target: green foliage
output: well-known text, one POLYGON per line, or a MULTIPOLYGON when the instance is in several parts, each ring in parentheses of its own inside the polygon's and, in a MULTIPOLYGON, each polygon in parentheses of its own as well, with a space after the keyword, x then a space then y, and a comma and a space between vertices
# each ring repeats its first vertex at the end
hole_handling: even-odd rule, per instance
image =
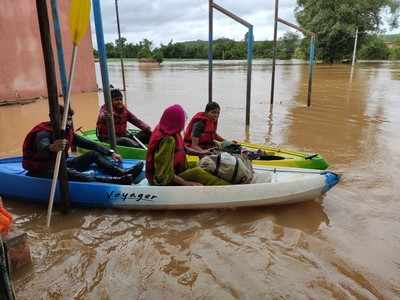
POLYGON ((389 49, 389 59, 392 60, 400 60, 400 46, 399 48, 395 48, 389 49))
MULTIPOLYGON (((354 41, 354 34, 357 27, 360 32, 378 32, 382 22, 382 9, 389 8, 392 16, 392 25, 396 25, 398 16, 399 2, 395 0, 302 0, 297 0, 296 16, 297 20, 302 27, 309 31, 317 33, 318 45, 318 53, 321 59, 326 62, 334 62, 350 58, 354 41)), ((366 34, 360 34, 359 40, 361 46, 365 39, 366 34)))
POLYGON ((137 55, 138 58, 152 58, 152 52, 151 47, 152 49, 152 43, 150 40, 146 39, 145 39, 139 43, 140 50, 139 51, 137 55))
POLYGON ((161 63, 163 60, 163 54, 160 49, 155 49, 152 54, 152 58, 154 59, 159 63, 161 63))
MULTIPOLYGON (((128 58, 151 58, 161 62, 164 58, 171 59, 208 59, 208 42, 202 40, 175 43, 171 40, 167 45, 161 44, 159 48, 154 48, 152 42, 146 38, 136 44, 130 43, 124 38, 115 40, 115 44, 111 42, 106 44, 107 56, 110 58, 119 58, 121 49, 123 57, 128 58)), ((307 37, 301 38, 296 34, 289 32, 277 41, 277 58, 282 59, 289 59, 294 58, 307 59, 308 57, 310 39, 307 37)), ((231 39, 223 38, 213 41, 213 55, 214 59, 245 59, 247 56, 247 44, 245 40, 241 41, 235 41, 231 39)), ((362 57, 366 59, 385 59, 381 57, 398 57, 396 50, 390 49, 390 54, 377 51, 382 48, 382 43, 376 41, 376 39, 382 41, 382 39, 375 36, 371 38, 364 34, 359 37, 369 44, 364 47, 364 42, 359 47, 362 57)), ((273 41, 255 41, 253 47, 254 58, 272 58, 273 54, 273 41)), ((345 58, 351 58, 353 43, 353 36, 347 46, 343 44, 343 49, 337 49, 334 46, 333 54, 336 55, 346 48, 346 53, 338 57, 345 58)), ((395 46, 400 48, 400 38, 397 43, 393 41, 395 46)), ((97 51, 93 50, 96 58, 98 55, 97 51)), ((319 51, 325 51, 320 45, 319 51)), ((317 44, 322 42, 317 39, 317 44)))
POLYGON ((382 38, 375 35, 368 37, 358 52, 358 58, 360 59, 371 60, 384 60, 388 59, 389 54, 389 50, 385 44, 383 39, 382 38))
POLYGON ((280 59, 291 59, 294 55, 296 49, 300 44, 300 40, 298 35, 291 32, 287 32, 283 37, 279 39, 278 44, 277 53, 277 57, 280 59))

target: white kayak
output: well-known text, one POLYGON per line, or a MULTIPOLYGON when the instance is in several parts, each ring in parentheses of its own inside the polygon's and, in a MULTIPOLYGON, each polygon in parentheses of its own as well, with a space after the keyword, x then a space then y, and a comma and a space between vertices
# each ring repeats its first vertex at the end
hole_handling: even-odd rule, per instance
MULTIPOLYGON (((121 185, 92 182, 77 182, 71 181, 69 185, 71 204, 76 206, 97 207, 113 207, 125 209, 194 209, 227 208, 262 206, 294 203, 314 199, 324 194, 340 180, 338 175, 328 171, 305 169, 287 168, 255 167, 255 177, 252 184, 217 186, 150 186, 142 174, 142 180, 135 185, 121 185)), ((51 183, 50 179, 40 178, 28 176, 22 167, 20 157, 0 159, 0 196, 32 202, 40 202, 47 203, 51 183)), ((124 160, 124 167, 128 167, 134 164, 138 160, 124 160)))

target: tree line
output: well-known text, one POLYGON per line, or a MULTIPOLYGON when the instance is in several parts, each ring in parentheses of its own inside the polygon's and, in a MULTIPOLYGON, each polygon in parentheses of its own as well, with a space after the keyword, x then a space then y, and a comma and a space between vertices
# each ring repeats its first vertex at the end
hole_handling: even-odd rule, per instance
MULTIPOLYGON (((172 40, 166 45, 162 44, 158 47, 153 47, 152 41, 145 39, 135 44, 127 42, 126 38, 122 38, 106 44, 106 49, 108 58, 119 58, 122 50, 122 56, 126 58, 152 58, 158 60, 165 58, 170 59, 208 59, 208 42, 199 40, 195 41, 179 42, 173 42, 172 40)), ((216 59, 245 59, 247 56, 247 42, 243 41, 237 41, 226 38, 220 38, 213 41, 213 57, 216 59)), ((301 40, 299 36, 289 32, 284 35, 284 37, 280 38, 277 44, 277 57, 280 59, 290 59, 294 57, 296 49, 301 45, 301 40)), ((253 54, 255 58, 271 58, 273 54, 273 41, 255 41, 253 47, 253 54)), ((95 55, 97 58, 97 51, 94 50, 95 55)))
MULTIPOLYGON (((151 58, 160 62, 165 58, 170 59, 208 59, 208 41, 200 41, 176 42, 171 41, 165 45, 161 44, 160 47, 153 47, 153 43, 147 39, 135 44, 127 42, 126 38, 122 38, 114 43, 110 42, 106 44, 107 54, 108 58, 119 58, 121 50, 124 58, 151 58)), ((367 60, 400 60, 400 35, 389 40, 384 36, 370 34, 361 38, 362 42, 359 44, 357 58, 367 60)), ((308 39, 300 37, 293 33, 289 32, 279 39, 277 46, 277 58, 282 60, 295 58, 300 59, 307 59, 309 43, 308 39)), ((244 41, 235 41, 231 39, 223 38, 213 41, 213 55, 214 59, 224 59, 229 60, 246 59, 247 55, 247 43, 244 41)), ((273 58, 273 41, 255 41, 253 49, 254 58, 263 59, 273 58)), ((341 55, 339 60, 347 60, 351 59, 352 51, 349 50, 345 55, 341 55)), ((323 50, 318 44, 317 39, 317 49, 322 52, 317 52, 317 58, 322 60, 323 50)), ((96 58, 98 57, 97 50, 93 50, 96 58)), ((334 59, 327 62, 337 62, 339 59, 334 59)), ((354 39, 349 42, 353 45, 354 39)))
MULTIPOLYGON (((390 42, 382 33, 381 28, 384 20, 388 20, 392 29, 397 27, 400 14, 400 0, 297 0, 295 14, 298 24, 307 31, 316 33, 317 59, 329 63, 338 62, 351 59, 353 50, 356 29, 358 29, 358 59, 373 60, 400 59, 400 35, 390 37, 390 42)), ((120 53, 127 58, 150 58, 160 61, 164 58, 185 59, 206 59, 208 55, 208 41, 173 42, 172 40, 166 45, 162 44, 155 48, 151 40, 145 39, 135 44, 128 42, 124 37, 113 42, 106 44, 108 58, 115 58, 120 57, 120 53)), ((298 58, 305 59, 308 55, 309 39, 290 32, 288 32, 277 42, 277 59, 287 59, 298 58)), ((246 35, 242 41, 236 41, 226 38, 216 39, 213 44, 213 58, 218 59, 245 59, 247 55, 246 35)), ((271 58, 273 54, 273 41, 254 41, 254 58, 271 58)))

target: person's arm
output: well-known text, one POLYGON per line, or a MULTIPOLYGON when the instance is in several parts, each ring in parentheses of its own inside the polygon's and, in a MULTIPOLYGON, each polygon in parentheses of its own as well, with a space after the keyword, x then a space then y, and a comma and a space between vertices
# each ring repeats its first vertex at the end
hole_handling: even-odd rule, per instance
POLYGON ((51 142, 52 138, 50 133, 46 131, 41 131, 36 134, 36 135, 34 143, 37 150, 39 156, 45 159, 51 157, 51 152, 56 152, 64 150, 68 142, 64 139, 60 139, 56 140, 53 142, 51 142))
POLYGON ((127 109, 128 115, 128 121, 133 125, 142 130, 147 132, 151 132, 151 127, 147 124, 138 118, 134 115, 128 110, 127 109))
MULTIPOLYGON (((204 121, 200 120, 196 122, 195 122, 192 127, 191 138, 191 149, 200 153, 204 150, 199 146, 199 139, 201 135, 204 131, 204 125, 205 127, 204 121)), ((189 152, 191 151, 189 147, 189 152)), ((192 154, 195 155, 199 155, 197 154, 192 154)))
POLYGON ((211 154, 210 150, 214 149, 213 148, 207 149, 195 149, 192 147, 185 146, 185 150, 186 154, 197 156, 201 157, 202 156, 211 154))
POLYGON ((109 116, 109 114, 107 110, 103 105, 102 108, 101 108, 98 116, 98 120, 101 121, 107 121, 107 120, 109 116))
POLYGON ((81 136, 75 133, 74 137, 74 141, 76 146, 89 150, 93 150, 107 156, 111 156, 114 160, 121 160, 121 156, 116 153, 113 151, 101 145, 90 140, 86 139, 81 136))
POLYGON ((225 139, 216 133, 216 140, 220 142, 221 142, 225 141, 225 139))

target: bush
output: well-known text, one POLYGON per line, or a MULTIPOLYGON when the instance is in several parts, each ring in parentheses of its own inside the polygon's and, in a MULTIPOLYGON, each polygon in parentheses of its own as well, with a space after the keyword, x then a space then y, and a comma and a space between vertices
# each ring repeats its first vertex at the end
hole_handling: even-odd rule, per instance
POLYGON ((383 39, 379 37, 374 35, 367 38, 361 47, 361 48, 358 53, 358 59, 375 60, 384 60, 388 59, 389 55, 389 50, 385 44, 383 39))
POLYGON ((391 48, 393 49, 389 49, 389 59, 392 60, 400 60, 400 48, 391 48))

